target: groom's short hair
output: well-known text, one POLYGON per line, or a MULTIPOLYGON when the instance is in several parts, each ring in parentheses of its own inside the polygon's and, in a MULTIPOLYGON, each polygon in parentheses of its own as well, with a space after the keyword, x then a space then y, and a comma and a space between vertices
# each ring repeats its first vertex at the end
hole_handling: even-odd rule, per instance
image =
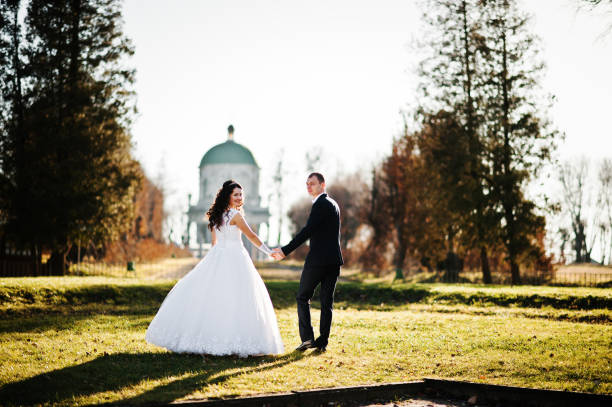
POLYGON ((320 184, 325 182, 325 180, 322 174, 317 172, 312 172, 307 178, 316 177, 320 184))

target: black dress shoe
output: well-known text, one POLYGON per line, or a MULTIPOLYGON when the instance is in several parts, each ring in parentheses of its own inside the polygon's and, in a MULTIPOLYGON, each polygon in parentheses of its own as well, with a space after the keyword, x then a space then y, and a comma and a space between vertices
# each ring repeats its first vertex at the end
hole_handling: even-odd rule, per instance
POLYGON ((297 351, 304 351, 310 348, 311 348, 315 347, 314 342, 311 340, 306 340, 295 349, 297 351))
POLYGON ((325 353, 326 351, 326 346, 316 346, 315 348, 315 352, 320 353, 325 353))
POLYGON ((322 341, 321 336, 314 340, 313 347, 317 348, 318 352, 322 353, 326 351, 326 349, 327 343, 323 344, 322 341))

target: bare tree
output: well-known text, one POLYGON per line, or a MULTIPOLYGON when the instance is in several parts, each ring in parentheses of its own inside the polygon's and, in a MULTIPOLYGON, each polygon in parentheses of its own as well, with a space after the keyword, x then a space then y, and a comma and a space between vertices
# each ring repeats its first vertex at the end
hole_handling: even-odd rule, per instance
POLYGON ((284 149, 280 149, 277 155, 278 159, 276 165, 276 169, 273 176, 274 190, 273 195, 276 206, 278 217, 278 232, 277 237, 276 246, 281 246, 281 238, 283 223, 284 214, 283 209, 283 198, 284 164, 284 149))
POLYGON ((588 7, 592 9, 599 6, 608 7, 612 7, 612 0, 581 0, 579 6, 580 7, 584 7, 584 6, 588 7))
POLYGON ((598 176, 599 186, 598 190, 597 207, 600 214, 600 221, 599 225, 601 236, 600 242, 601 246, 602 264, 604 264, 607 257, 608 264, 612 264, 612 159, 606 158, 601 163, 599 167, 598 176))
POLYGON ((561 227, 558 231, 559 236, 561 241, 560 250, 560 261, 562 264, 566 264, 566 260, 565 249, 567 243, 570 239, 570 234, 568 229, 563 227, 561 227))
POLYGON ((575 162, 566 162, 560 167, 559 178, 562 186, 563 200, 563 206, 570 219, 571 228, 573 233, 573 245, 575 253, 575 263, 590 262, 590 257, 593 246, 596 239, 597 232, 596 228, 592 228, 590 239, 587 239, 587 232, 589 232, 589 226, 597 222, 588 222, 587 216, 592 203, 588 188, 589 172, 589 164, 586 158, 582 158, 575 162))
POLYGON ((319 146, 315 146, 305 153, 306 169, 309 173, 319 170, 321 164, 323 153, 323 149, 319 146))
POLYGON ((603 14, 607 15, 611 22, 607 26, 601 34, 600 39, 612 33, 612 0, 579 0, 578 6, 578 10, 582 10, 586 9, 590 12, 598 11, 603 14))
POLYGON ((369 190, 367 185, 357 172, 331 181, 327 189, 328 194, 338 203, 340 208, 341 222, 341 246, 345 263, 351 263, 355 261, 357 256, 354 256, 351 247, 351 242, 357 235, 358 230, 361 225, 360 213, 366 201, 369 190))

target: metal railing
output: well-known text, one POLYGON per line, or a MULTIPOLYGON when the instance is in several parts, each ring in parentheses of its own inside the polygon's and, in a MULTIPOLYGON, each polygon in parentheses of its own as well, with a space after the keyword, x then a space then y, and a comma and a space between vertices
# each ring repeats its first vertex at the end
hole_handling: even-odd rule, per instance
MULTIPOLYGON (((169 258, 146 262, 129 262, 118 264, 87 260, 73 263, 69 262, 67 266, 67 273, 61 275, 82 276, 137 277, 142 278, 180 278, 194 266, 200 259, 192 257, 184 258, 169 258)), ((50 276, 54 275, 49 263, 41 263, 37 264, 33 259, 25 258, 10 258, 0 259, 0 277, 50 276)))
MULTIPOLYGON (((185 258, 167 258, 154 261, 114 264, 87 259, 78 263, 69 263, 67 275, 78 276, 97 276, 130 277, 158 279, 162 278, 179 279, 195 266, 201 260, 195 257, 185 258)), ((612 268, 602 267, 588 270, 579 270, 563 269, 550 272, 521 272, 521 283, 525 285, 556 285, 598 287, 612 287, 612 268)), ((49 264, 37 264, 30 258, 20 258, 0 258, 0 277, 51 276, 53 271, 49 264)), ((478 271, 463 271, 457 274, 450 274, 442 272, 424 272, 404 273, 404 277, 408 281, 418 283, 434 283, 438 282, 459 284, 464 283, 483 284, 482 273, 478 271)), ((257 269, 266 269, 267 274, 263 277, 274 278, 275 268, 280 272, 290 270, 292 275, 301 270, 300 266, 268 262, 256 262, 257 269)), ((492 272, 492 284, 511 285, 510 273, 492 272)))
MULTIPOLYGON (((597 287, 612 287, 612 269, 597 271, 592 270, 578 271, 565 270, 546 272, 525 272, 521 273, 521 284, 526 285, 559 285, 574 286, 597 287)), ((416 282, 466 283, 479 284, 483 283, 482 273, 475 271, 463 271, 457 274, 450 274, 442 272, 436 272, 430 273, 424 272, 405 276, 406 278, 416 282)), ((512 283, 510 273, 502 273, 494 272, 491 274, 492 280, 492 284, 505 285, 509 285, 512 283)))

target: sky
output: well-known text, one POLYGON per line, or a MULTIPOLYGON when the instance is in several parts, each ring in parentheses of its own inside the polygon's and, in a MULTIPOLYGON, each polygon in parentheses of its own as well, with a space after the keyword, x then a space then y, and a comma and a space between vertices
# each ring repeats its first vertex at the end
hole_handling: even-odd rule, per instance
MULTIPOLYGON (((308 0, 180 0, 172 2, 157 0, 126 0, 124 4, 124 32, 134 42, 135 54, 129 63, 136 69, 136 88, 139 113, 132 130, 136 155, 151 178, 161 180, 167 192, 167 206, 175 229, 183 228, 181 213, 187 209, 187 193, 197 196, 199 161, 209 148, 226 140, 228 124, 235 126, 235 140, 252 151, 261 169, 261 195, 265 204, 272 189, 272 176, 281 153, 286 165, 286 199, 288 204, 306 196, 304 185, 306 173, 305 153, 316 148, 324 150, 320 169, 329 179, 355 171, 365 172, 389 152, 393 138, 403 130, 402 112, 407 112, 415 105, 417 79, 413 71, 420 57, 412 45, 422 31, 418 2, 403 0, 308 0)), ((612 34, 604 35, 611 16, 576 8, 579 0, 522 1, 524 8, 533 14, 532 30, 541 38, 542 56, 548 67, 541 86, 556 98, 550 114, 554 126, 566 136, 558 151, 561 160, 584 155, 593 161, 612 156, 612 131, 608 121, 612 110, 612 34)), ((180 238, 180 231, 175 231, 174 239, 180 238)))

